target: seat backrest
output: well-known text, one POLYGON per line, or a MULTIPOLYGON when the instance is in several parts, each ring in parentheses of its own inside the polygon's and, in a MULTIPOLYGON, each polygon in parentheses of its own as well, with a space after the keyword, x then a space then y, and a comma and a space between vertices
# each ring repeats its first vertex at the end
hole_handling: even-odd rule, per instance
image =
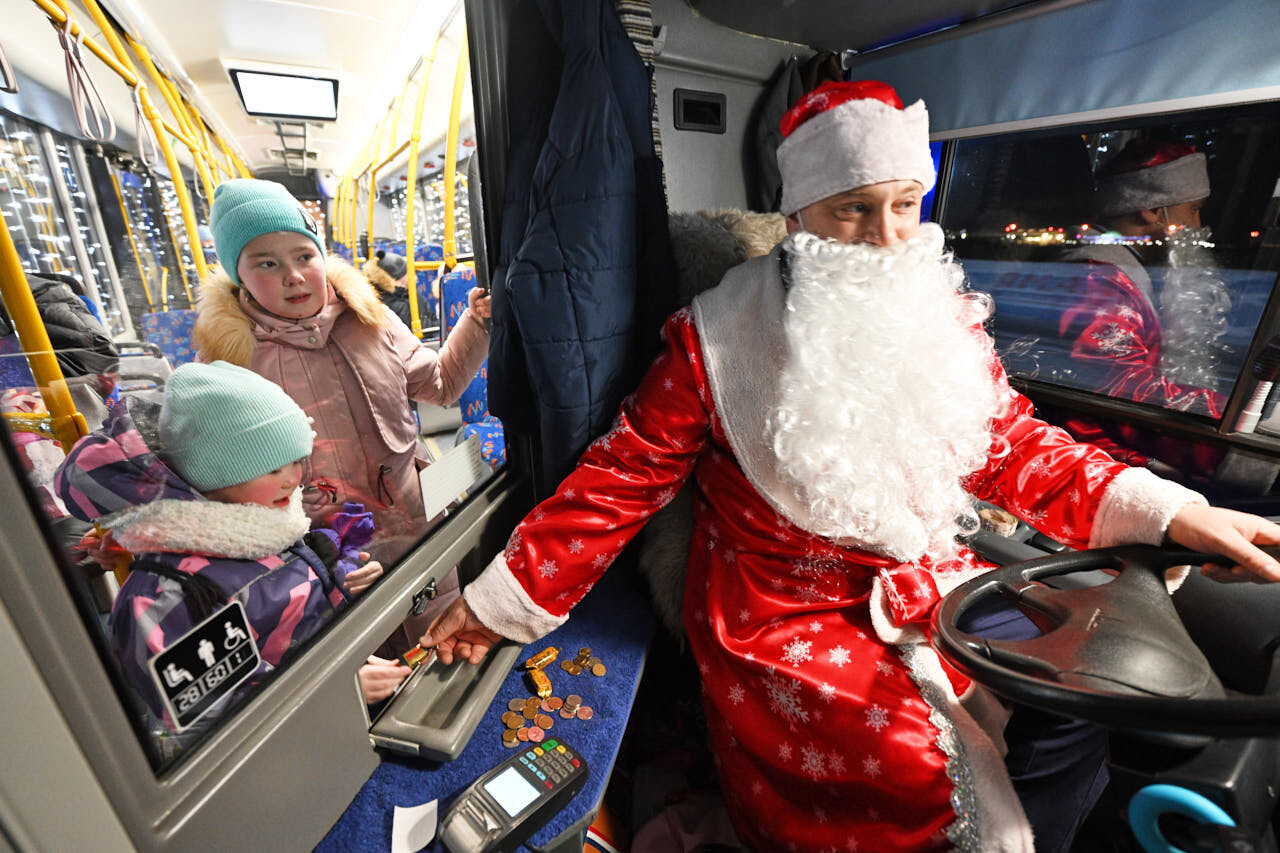
MULTIPOLYGON (((447 338, 460 319, 467 306, 467 295, 476 285, 476 275, 473 269, 460 267, 451 271, 444 276, 441 286, 441 297, 444 308, 444 322, 443 339, 447 338)), ((461 395, 459 403, 464 423, 477 423, 489 415, 487 399, 487 357, 476 375, 461 395)))
POLYGON ((192 333, 197 313, 193 308, 159 312, 154 312, 142 315, 143 336, 145 340, 157 346, 168 360, 173 369, 195 360, 195 351, 192 344, 192 333))

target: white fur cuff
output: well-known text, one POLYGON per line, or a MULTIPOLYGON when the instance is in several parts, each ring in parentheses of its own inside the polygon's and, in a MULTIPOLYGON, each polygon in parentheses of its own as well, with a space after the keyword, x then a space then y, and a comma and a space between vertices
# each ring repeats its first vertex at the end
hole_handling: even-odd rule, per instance
POLYGON ((517 642, 529 643, 547 634, 567 621, 568 616, 555 616, 536 604, 510 571, 503 554, 498 553, 477 579, 466 586, 463 595, 474 614, 487 628, 517 642))
POLYGON ((1129 468, 1115 477, 1104 494, 1096 516, 1090 538, 1090 547, 1095 548, 1123 544, 1160 544, 1172 519, 1183 506, 1193 503, 1207 505, 1207 500, 1201 494, 1162 478, 1143 468, 1129 468))
POLYGON ((896 624, 886 596, 882 579, 878 577, 874 580, 869 603, 871 620, 878 638, 884 643, 901 645, 922 643, 926 641, 925 633, 919 625, 910 623, 902 626, 896 624))

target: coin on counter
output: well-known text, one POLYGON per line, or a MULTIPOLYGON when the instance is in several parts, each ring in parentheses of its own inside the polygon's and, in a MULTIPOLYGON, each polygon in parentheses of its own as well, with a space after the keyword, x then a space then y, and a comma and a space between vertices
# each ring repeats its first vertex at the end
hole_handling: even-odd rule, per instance
POLYGON ((503 745, 508 748, 513 748, 518 745, 519 741, 516 731, 512 729, 507 729, 502 736, 503 745))
POLYGON ((516 736, 520 742, 527 742, 529 739, 529 728, 520 728, 515 731, 516 736))
POLYGON ((567 707, 562 707, 559 712, 560 717, 567 720, 570 719, 574 719, 576 715, 576 710, 571 710, 567 707))
POLYGON ((592 674, 598 677, 605 675, 607 670, 603 663, 596 663, 591 669, 592 674))
POLYGON ((507 711, 502 716, 502 721, 508 728, 513 729, 521 727, 525 722, 522 714, 512 711, 507 711))
POLYGON ((526 701, 518 698, 513 698, 506 704, 509 711, 517 712, 522 710, 526 701))
POLYGON ((575 710, 583 704, 583 698, 579 695, 575 694, 571 694, 565 698, 564 703, 565 707, 572 706, 575 710))
POLYGON ((577 718, 585 721, 589 720, 593 717, 594 713, 593 709, 589 706, 584 706, 579 707, 576 713, 577 718))
POLYGON ((570 674, 576 676, 582 674, 582 666, 576 663, 571 663, 570 669, 568 670, 570 674))
POLYGON ((535 726, 528 729, 528 741, 534 743, 538 743, 544 740, 545 734, 541 728, 535 726))
POLYGON ((560 710, 565 702, 561 697, 553 696, 545 700, 548 712, 560 710))
POLYGON ((535 725, 545 730, 552 728, 554 720, 549 714, 539 714, 534 720, 535 725))

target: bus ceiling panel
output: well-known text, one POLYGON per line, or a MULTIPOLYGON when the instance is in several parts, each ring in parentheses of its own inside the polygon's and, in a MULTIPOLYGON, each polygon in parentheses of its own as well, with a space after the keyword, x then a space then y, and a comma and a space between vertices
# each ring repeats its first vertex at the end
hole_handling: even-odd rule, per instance
POLYGON ((1280 98, 1280 54, 1275 49, 1274 34, 1280 30, 1280 5, 1272 0, 1224 0, 1215 4, 1194 0, 1093 0, 1054 8, 1047 13, 946 40, 927 40, 915 48, 910 44, 853 58, 851 71, 855 76, 884 80, 897 87, 904 100, 925 99, 929 107, 932 133, 945 138, 1075 124, 1280 98))
MULTIPOLYGON (((279 150, 284 147, 272 120, 248 115, 227 71, 234 68, 338 79, 338 112, 336 121, 308 121, 308 164, 320 170, 345 171, 400 92, 406 76, 430 46, 437 30, 453 8, 454 2, 421 3, 416 0, 389 0, 376 4, 347 0, 301 3, 272 0, 215 0, 205 3, 174 3, 169 0, 102 0, 111 7, 120 9, 122 19, 141 21, 140 30, 160 41, 246 156, 246 164, 253 170, 283 167, 279 150)), ((443 122, 430 118, 448 114, 452 76, 463 24, 459 14, 442 37, 432 74, 423 137, 424 148, 444 136, 443 122)), ((412 103, 399 122, 398 135, 407 139, 412 116, 412 103)))
POLYGON ((843 50, 868 51, 905 40, 949 29, 1014 9, 1034 9, 1048 4, 1023 0, 924 0, 895 4, 874 0, 769 0, 765 2, 742 3, 738 0, 689 0, 689 4, 701 15, 727 27, 760 36, 806 45, 815 49, 839 52, 843 50))

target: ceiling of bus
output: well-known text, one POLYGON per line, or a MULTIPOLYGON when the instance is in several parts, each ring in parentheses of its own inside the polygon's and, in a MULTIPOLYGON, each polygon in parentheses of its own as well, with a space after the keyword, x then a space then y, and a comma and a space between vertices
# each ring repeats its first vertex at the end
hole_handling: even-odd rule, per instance
MULTIPOLYGON (((437 33, 446 22, 429 75, 420 142, 421 161, 436 169, 442 161, 454 76, 466 22, 455 0, 381 0, 377 3, 328 0, 98 0, 129 34, 148 47, 157 65, 173 78, 253 172, 282 168, 281 142, 273 122, 247 115, 228 74, 228 66, 339 79, 338 119, 334 122, 308 123, 308 148, 316 155, 309 164, 339 174, 347 171, 399 95, 410 70, 430 51, 437 33)), ((66 98, 67 78, 57 36, 39 6, 30 0, 10 0, 1 41, 21 80, 31 80, 54 97, 66 98)), ((129 89, 107 65, 85 50, 86 64, 118 126, 117 144, 133 148, 134 114, 129 89)), ((383 134, 382 153, 388 153, 409 136, 417 94, 417 84, 409 85, 393 144, 389 130, 383 134)), ((463 91, 461 152, 473 149, 470 85, 463 91)), ((67 4, 89 38, 106 45, 97 26, 76 0, 67 4)), ((168 109, 148 77, 142 74, 159 112, 172 122, 168 109)), ((191 162, 180 145, 175 147, 184 163, 191 162)))
POLYGON ((747 33, 811 46, 816 49, 836 51, 847 50, 866 51, 910 38, 946 29, 1018 7, 1043 6, 1047 3, 1024 0, 914 0, 895 4, 882 0, 755 0, 747 4, 739 0, 687 0, 698 13, 718 23, 747 33))

